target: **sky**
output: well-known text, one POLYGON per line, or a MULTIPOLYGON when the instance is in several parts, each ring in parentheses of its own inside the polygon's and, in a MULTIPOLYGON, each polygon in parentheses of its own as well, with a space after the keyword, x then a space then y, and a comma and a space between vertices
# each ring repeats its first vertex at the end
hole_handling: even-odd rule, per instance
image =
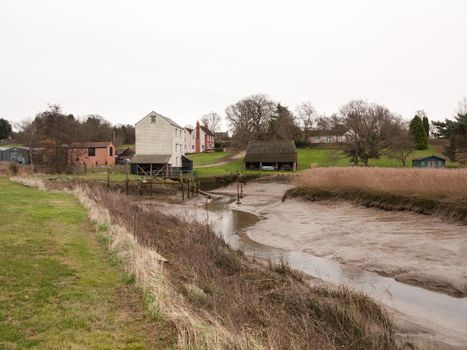
POLYGON ((153 110, 169 117, 183 125, 192 124, 204 114, 214 110, 223 116, 226 107, 249 95, 262 93, 294 110, 300 102, 311 101, 319 113, 330 114, 352 99, 362 99, 383 104, 405 118, 411 118, 417 110, 424 109, 430 119, 440 120, 453 115, 459 100, 467 94, 467 0, 336 0, 308 1, 218 0, 176 1, 0 0, 0 116, 16 123, 46 109, 48 104, 60 104, 65 112, 80 116, 98 114, 114 123, 133 124, 153 110))

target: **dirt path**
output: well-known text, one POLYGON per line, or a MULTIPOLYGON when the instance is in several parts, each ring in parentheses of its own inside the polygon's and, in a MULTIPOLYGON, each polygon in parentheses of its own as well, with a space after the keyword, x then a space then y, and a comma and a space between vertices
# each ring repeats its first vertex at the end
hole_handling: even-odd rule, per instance
MULTIPOLYGON (((467 239, 464 226, 447 223, 438 218, 405 212, 393 212, 377 209, 360 207, 344 202, 323 202, 307 203, 296 200, 281 201, 282 195, 291 186, 286 184, 265 184, 251 183, 244 187, 245 196, 240 207, 233 203, 229 207, 256 214, 263 219, 245 231, 249 238, 260 243, 300 254, 309 254, 337 261, 350 267, 354 266, 366 271, 376 272, 381 275, 394 277, 396 280, 421 286, 425 288, 465 296, 467 291, 467 239)), ((458 320, 444 319, 430 319, 432 312, 430 303, 414 311, 411 305, 406 306, 407 314, 397 314, 399 326, 407 331, 414 333, 425 341, 435 334, 437 345, 446 344, 446 348, 464 348, 467 344, 464 328, 467 323, 467 316, 457 315, 458 320)), ((215 193, 235 194, 236 187, 227 187, 215 193)), ((451 297, 450 307, 456 313, 456 299, 451 297)), ((466 299, 459 299, 460 310, 465 308, 466 299)), ((425 348, 427 343, 420 347, 425 348)))
POLYGON ((195 166, 195 168, 205 168, 210 167, 221 166, 226 164, 234 160, 240 159, 244 157, 246 152, 244 151, 242 151, 238 153, 229 157, 224 160, 223 161, 211 164, 202 165, 198 166, 195 166))

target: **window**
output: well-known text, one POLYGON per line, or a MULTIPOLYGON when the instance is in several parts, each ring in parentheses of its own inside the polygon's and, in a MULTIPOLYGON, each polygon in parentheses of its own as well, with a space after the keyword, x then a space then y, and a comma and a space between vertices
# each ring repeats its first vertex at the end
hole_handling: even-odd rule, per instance
POLYGON ((192 147, 193 150, 195 148, 193 144, 192 147))
POLYGON ((202 145, 202 149, 204 150, 205 146, 206 145, 202 145))
POLYGON ((155 123, 156 117, 155 116, 151 116, 151 123, 155 123))
POLYGON ((425 166, 425 161, 421 161, 421 166, 425 166))
POLYGON ((443 162, 442 161, 438 161, 438 165, 439 167, 443 167, 443 162))
POLYGON ((112 157, 113 155, 113 147, 109 147, 109 156, 112 157))
POLYGON ((94 157, 95 155, 95 147, 89 147, 88 150, 88 156, 90 157, 94 157))

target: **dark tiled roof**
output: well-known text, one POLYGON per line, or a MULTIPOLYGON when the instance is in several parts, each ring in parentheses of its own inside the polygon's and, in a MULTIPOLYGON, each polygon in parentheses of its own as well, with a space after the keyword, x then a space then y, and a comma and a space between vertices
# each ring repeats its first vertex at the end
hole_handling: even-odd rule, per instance
POLYGON ((293 141, 250 141, 248 144, 245 157, 245 162, 296 162, 297 158, 297 152, 296 147, 293 141))
POLYGON ((214 136, 214 134, 205 126, 201 126, 200 124, 200 127, 206 134, 214 136))
POLYGON ((434 155, 429 155, 431 156, 426 156, 413 159, 413 160, 417 161, 421 161, 430 159, 431 158, 435 158, 437 159, 446 161, 447 159, 443 157, 434 155))
POLYGON ((185 129, 191 133, 193 132, 193 129, 191 128, 185 127, 185 129))

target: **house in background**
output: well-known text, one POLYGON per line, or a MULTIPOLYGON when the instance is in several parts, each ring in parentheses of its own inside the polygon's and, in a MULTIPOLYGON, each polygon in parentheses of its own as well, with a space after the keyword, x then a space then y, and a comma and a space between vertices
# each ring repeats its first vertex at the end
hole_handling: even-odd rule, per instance
POLYGON ((26 165, 30 164, 30 149, 25 147, 14 146, 12 147, 0 147, 0 161, 17 162, 17 163, 26 165))
POLYGON ((244 168, 254 170, 291 170, 296 171, 297 167, 297 150, 294 141, 250 141, 248 144, 244 160, 244 168))
POLYGON ((131 161, 131 172, 135 174, 149 175, 160 174, 174 174, 182 170, 192 170, 192 161, 185 157, 185 147, 186 129, 171 119, 153 111, 135 124, 135 155, 131 161))
POLYGON ((68 160, 70 164, 83 165, 89 166, 110 165, 115 165, 115 148, 112 142, 75 142, 70 145, 68 149, 68 160))
POLYGON ((185 152, 188 153, 194 153, 195 151, 195 134, 194 129, 187 127, 185 129, 185 152))
POLYGON ((431 168, 444 168, 445 166, 446 159, 442 157, 441 157, 433 155, 429 156, 418 158, 412 160, 412 167, 431 168))
POLYGON ((214 134, 205 126, 200 125, 199 121, 198 121, 194 130, 195 134, 195 138, 194 151, 196 153, 213 151, 215 147, 214 134))
POLYGON ((307 140, 309 144, 324 144, 343 143, 347 142, 346 130, 342 128, 338 128, 331 130, 312 130, 308 132, 307 140))

